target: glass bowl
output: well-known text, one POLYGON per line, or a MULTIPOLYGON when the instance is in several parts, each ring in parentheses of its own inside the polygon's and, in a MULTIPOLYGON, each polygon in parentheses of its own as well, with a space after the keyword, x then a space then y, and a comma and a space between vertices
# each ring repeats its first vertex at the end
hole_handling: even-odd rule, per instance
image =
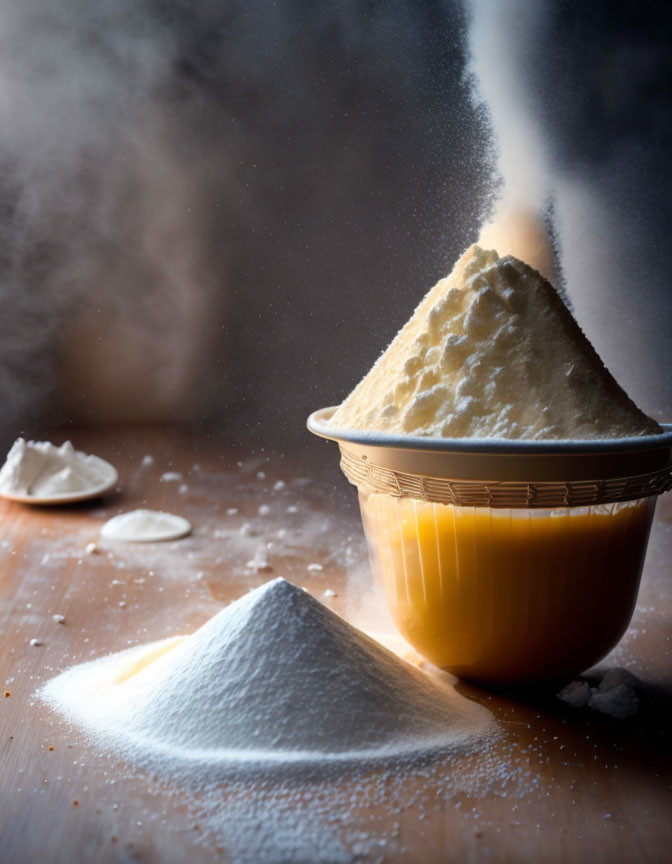
POLYGON ((672 430, 667 426, 660 435, 602 441, 518 441, 420 438, 335 430, 327 424, 333 408, 315 412, 308 421, 311 432, 339 442, 343 472, 358 487, 361 512, 373 572, 385 595, 394 623, 409 643, 429 661, 461 677, 483 682, 517 683, 568 678, 596 663, 616 644, 626 630, 634 611, 657 495, 672 487, 672 430))

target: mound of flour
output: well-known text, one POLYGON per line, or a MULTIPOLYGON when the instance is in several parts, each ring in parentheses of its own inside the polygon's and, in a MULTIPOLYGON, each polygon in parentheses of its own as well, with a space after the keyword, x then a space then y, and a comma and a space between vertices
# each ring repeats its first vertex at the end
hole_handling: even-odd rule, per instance
POLYGON ((102 527, 100 533, 102 537, 108 540, 139 543, 164 541, 176 539, 186 536, 191 530, 191 524, 181 516, 163 511, 154 511, 146 509, 137 509, 112 517, 102 527))
POLYGON ((49 442, 33 442, 19 438, 13 445, 0 472, 0 492, 7 494, 26 495, 41 498, 81 493, 95 490, 115 482, 117 474, 108 463, 98 457, 75 450, 69 440, 59 447, 49 442))
POLYGON ((330 423, 337 429, 365 429, 416 436, 530 439, 606 438, 660 433, 659 425, 640 411, 610 374, 553 287, 536 270, 510 255, 500 259, 496 252, 473 246, 466 251, 449 276, 436 283, 375 365, 335 412, 330 423))
POLYGON ((242 764, 305 763, 395 758, 432 751, 454 752, 467 749, 495 731, 494 722, 487 711, 388 652, 301 589, 278 578, 245 595, 212 618, 189 638, 137 648, 72 668, 43 686, 39 696, 83 729, 98 744, 161 773, 201 776, 206 769, 242 764))

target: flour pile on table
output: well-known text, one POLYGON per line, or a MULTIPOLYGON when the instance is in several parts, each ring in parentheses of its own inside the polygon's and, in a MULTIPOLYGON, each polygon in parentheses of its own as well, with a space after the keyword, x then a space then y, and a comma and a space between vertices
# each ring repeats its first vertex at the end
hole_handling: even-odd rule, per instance
POLYGON ((192 635, 126 651, 68 670, 41 689, 41 697, 86 731, 95 742, 167 775, 201 777, 207 769, 239 764, 285 764, 390 759, 422 753, 466 751, 496 731, 488 711, 457 694, 451 687, 408 665, 357 630, 301 589, 278 578, 245 595, 211 619, 192 635))
POLYGON ((120 514, 108 520, 102 527, 100 533, 103 538, 116 541, 142 543, 164 541, 178 539, 190 533, 191 525, 187 520, 178 515, 162 511, 154 511, 146 509, 138 509, 133 511, 120 514))
POLYGON ((84 492, 102 487, 115 481, 116 474, 109 464, 97 457, 75 450, 69 440, 59 447, 49 442, 33 442, 19 438, 12 447, 0 472, 0 493, 11 495, 29 495, 39 499, 84 492))

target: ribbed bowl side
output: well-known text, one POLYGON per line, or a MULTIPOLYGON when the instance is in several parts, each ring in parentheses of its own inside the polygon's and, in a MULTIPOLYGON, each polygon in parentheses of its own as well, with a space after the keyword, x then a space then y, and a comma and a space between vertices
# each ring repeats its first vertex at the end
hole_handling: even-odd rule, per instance
POLYGON ((392 615, 401 633, 428 661, 468 679, 496 682, 517 682, 560 678, 578 673, 603 657, 625 632, 634 609, 656 499, 652 497, 628 503, 541 510, 454 506, 360 491, 360 503, 373 571, 382 585, 392 615))

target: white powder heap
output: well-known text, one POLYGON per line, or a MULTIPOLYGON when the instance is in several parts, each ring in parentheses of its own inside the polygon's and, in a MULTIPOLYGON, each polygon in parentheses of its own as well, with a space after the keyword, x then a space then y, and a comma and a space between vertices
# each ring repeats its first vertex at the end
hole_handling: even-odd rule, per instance
POLYGON ((637 678, 623 668, 613 668, 604 675, 597 687, 592 686, 585 680, 573 681, 558 694, 558 698, 573 707, 582 708, 587 706, 596 711, 622 720, 637 713, 639 706, 639 699, 636 692, 639 684, 637 678))
POLYGON ((187 520, 178 515, 162 511, 154 511, 146 509, 137 509, 111 518, 102 527, 100 533, 103 538, 115 541, 142 543, 157 542, 178 539, 190 533, 191 525, 187 520))
POLYGON ((301 589, 279 578, 245 595, 211 619, 192 636, 116 654, 66 671, 43 687, 40 696, 85 730, 97 743, 169 776, 191 772, 194 777, 242 764, 307 764, 402 758, 417 753, 465 751, 496 730, 488 711, 458 695, 453 689, 405 663, 357 630, 301 589), (157 658, 141 668, 148 651, 157 658))
POLYGON ((330 423, 337 429, 359 429, 420 436, 529 439, 606 438, 660 433, 660 427, 638 409, 612 377, 553 287, 537 271, 511 255, 500 259, 496 253, 473 246, 466 251, 453 270, 426 295, 411 318, 362 381, 335 412, 330 423))
POLYGON ((98 457, 75 450, 69 440, 58 448, 50 442, 26 441, 20 437, 13 445, 0 472, 0 494, 31 496, 37 498, 48 498, 92 492, 113 484, 117 477, 115 470, 106 462, 98 457))

